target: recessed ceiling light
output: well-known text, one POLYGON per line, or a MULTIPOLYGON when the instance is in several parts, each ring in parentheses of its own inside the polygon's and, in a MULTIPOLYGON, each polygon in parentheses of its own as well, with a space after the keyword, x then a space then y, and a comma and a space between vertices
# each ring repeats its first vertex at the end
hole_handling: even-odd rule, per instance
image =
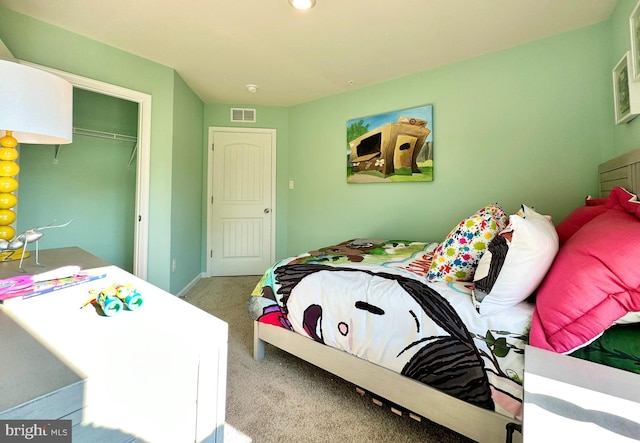
POLYGON ((302 10, 306 10, 310 9, 314 7, 316 3, 316 0, 289 0, 290 5, 296 9, 302 10))
POLYGON ((249 84, 245 86, 248 92, 253 93, 257 92, 258 87, 256 87, 258 86, 253 84, 249 84))

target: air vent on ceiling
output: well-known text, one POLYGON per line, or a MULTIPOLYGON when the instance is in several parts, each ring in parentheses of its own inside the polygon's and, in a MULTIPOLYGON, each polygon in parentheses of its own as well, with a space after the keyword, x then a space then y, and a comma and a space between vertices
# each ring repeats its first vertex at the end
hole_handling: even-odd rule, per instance
POLYGON ((231 108, 231 122, 256 122, 256 109, 235 108, 231 108))

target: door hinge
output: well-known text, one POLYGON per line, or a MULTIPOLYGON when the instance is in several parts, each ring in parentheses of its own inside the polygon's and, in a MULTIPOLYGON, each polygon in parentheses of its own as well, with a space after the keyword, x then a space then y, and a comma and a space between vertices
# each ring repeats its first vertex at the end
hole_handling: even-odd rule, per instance
POLYGON ((213 252, 214 251, 210 250, 210 258, 214 257, 213 256, 213 252))
POLYGON ((214 149, 214 144, 212 142, 211 148, 213 152, 214 149))

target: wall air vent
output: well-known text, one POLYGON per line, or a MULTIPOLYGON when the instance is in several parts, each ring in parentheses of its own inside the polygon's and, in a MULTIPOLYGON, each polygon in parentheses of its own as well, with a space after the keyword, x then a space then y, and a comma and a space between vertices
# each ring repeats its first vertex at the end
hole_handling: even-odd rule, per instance
POLYGON ((235 108, 231 108, 231 122, 245 122, 256 123, 256 109, 235 108))

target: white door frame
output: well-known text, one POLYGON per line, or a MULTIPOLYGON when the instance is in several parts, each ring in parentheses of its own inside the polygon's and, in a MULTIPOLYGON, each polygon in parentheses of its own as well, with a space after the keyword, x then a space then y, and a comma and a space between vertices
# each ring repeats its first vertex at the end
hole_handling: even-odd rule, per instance
POLYGON ((133 274, 145 281, 147 277, 148 253, 149 192, 150 160, 151 120, 151 95, 92 79, 20 60, 19 63, 52 73, 66 80, 75 87, 86 90, 127 100, 138 103, 138 142, 137 150, 136 196, 135 209, 137 218, 134 229, 133 274))
POLYGON ((276 231, 276 134, 276 129, 258 128, 228 127, 220 127, 210 126, 208 133, 208 147, 207 151, 208 155, 207 184, 207 244, 206 261, 207 265, 206 269, 208 278, 213 275, 212 260, 211 254, 213 249, 213 239, 211 234, 213 221, 213 196, 212 192, 213 184, 213 168, 214 164, 213 145, 214 133, 219 132, 248 133, 268 133, 272 135, 271 188, 271 201, 270 205, 272 219, 271 230, 271 239, 270 262, 275 261, 276 231))

